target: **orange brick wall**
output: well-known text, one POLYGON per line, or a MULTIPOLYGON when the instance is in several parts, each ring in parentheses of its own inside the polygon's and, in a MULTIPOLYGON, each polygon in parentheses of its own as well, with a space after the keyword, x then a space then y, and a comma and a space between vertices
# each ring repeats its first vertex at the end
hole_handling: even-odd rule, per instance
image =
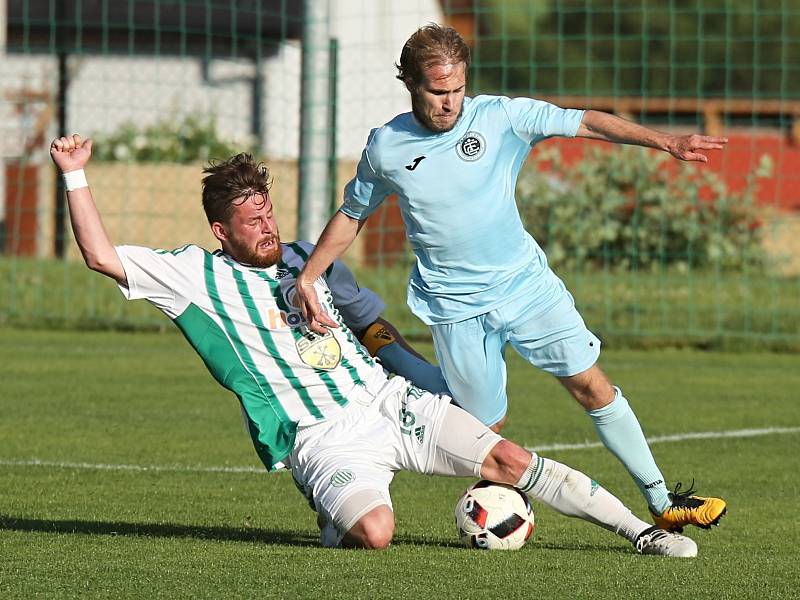
MULTIPOLYGON (((767 155, 773 160, 773 176, 758 182, 758 202, 763 205, 767 205, 785 210, 800 210, 800 145, 792 144, 786 135, 778 132, 760 131, 756 133, 726 133, 729 140, 727 147, 724 151, 712 151, 709 162, 701 168, 709 168, 720 174, 732 190, 740 190, 746 185, 746 176, 757 168, 763 155, 767 155)), ((565 162, 569 164, 581 159, 587 148, 601 145, 613 149, 612 145, 580 139, 555 138, 545 143, 559 147, 565 162)))
POLYGON ((5 165, 6 191, 4 200, 5 204, 5 253, 18 256, 35 256, 37 252, 38 211, 37 210, 39 174, 37 165, 23 165, 10 162, 5 165))

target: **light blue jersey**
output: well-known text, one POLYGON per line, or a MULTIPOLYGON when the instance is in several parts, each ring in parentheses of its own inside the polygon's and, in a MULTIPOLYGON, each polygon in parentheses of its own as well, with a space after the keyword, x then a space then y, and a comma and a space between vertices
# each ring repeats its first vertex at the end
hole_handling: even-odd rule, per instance
POLYGON ((585 111, 565 109, 535 99, 482 96, 464 99, 463 113, 453 130, 435 134, 421 125, 411 113, 401 114, 382 127, 371 132, 354 179, 346 185, 342 213, 363 221, 389 194, 397 193, 408 237, 417 260, 409 280, 408 301, 411 310, 427 324, 450 323, 470 318, 525 294, 535 294, 543 306, 558 299, 564 288, 554 289, 553 278, 541 276, 548 271, 544 253, 523 227, 514 196, 517 177, 533 145, 551 136, 575 136, 585 111))
MULTIPOLYGON (((413 312, 431 327, 436 354, 449 390, 458 404, 487 425, 501 422, 507 410, 505 347, 510 344, 526 361, 558 377, 570 377, 589 370, 599 357, 600 340, 589 331, 560 279, 549 268, 543 251, 523 227, 514 196, 517 177, 533 145, 551 136, 576 136, 585 111, 563 109, 534 99, 481 96, 464 99, 463 113, 452 131, 435 133, 423 127, 411 113, 403 114, 371 133, 354 178, 346 187, 342 213, 363 221, 389 194, 396 193, 416 260, 409 283, 408 302, 413 312)), ((618 388, 613 402, 589 413, 605 446, 621 460, 645 496, 654 514, 661 514, 670 504, 670 496, 633 412, 618 388)))

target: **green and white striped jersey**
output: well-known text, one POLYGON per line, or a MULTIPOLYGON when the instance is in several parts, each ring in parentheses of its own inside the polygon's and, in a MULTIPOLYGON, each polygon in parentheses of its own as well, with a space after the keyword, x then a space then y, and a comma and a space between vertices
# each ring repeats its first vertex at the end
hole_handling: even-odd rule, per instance
POLYGON ((267 468, 271 469, 292 450, 296 428, 340 416, 347 404, 360 394, 374 394, 386 379, 383 370, 359 343, 346 323, 357 328, 366 327, 380 315, 384 305, 371 291, 359 288, 345 266, 339 263, 315 284, 321 303, 341 326, 322 335, 309 331, 300 313, 292 304, 296 278, 313 246, 309 244, 283 244, 283 260, 270 268, 247 267, 218 250, 214 254, 192 244, 170 251, 133 246, 120 246, 116 249, 125 270, 128 286, 119 286, 127 299, 147 299, 174 321, 219 383, 236 394, 241 403, 257 453, 267 468), (332 292, 325 277, 340 281, 338 295, 332 292), (337 306, 350 315, 346 320, 337 306))

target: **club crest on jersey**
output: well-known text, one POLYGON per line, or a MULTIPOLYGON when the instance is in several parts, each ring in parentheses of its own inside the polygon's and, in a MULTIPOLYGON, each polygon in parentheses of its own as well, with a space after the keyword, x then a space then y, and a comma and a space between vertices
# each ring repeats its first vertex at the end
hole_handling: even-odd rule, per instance
POLYGON ((485 140, 481 134, 475 131, 469 131, 456 143, 456 152, 461 159, 468 162, 472 162, 481 158, 485 152, 486 144, 485 140))
POLYGON ((323 334, 318 334, 309 330, 308 332, 298 338, 295 342, 298 353, 302 361, 313 368, 325 370, 331 370, 338 366, 341 360, 341 347, 338 341, 330 330, 323 334))

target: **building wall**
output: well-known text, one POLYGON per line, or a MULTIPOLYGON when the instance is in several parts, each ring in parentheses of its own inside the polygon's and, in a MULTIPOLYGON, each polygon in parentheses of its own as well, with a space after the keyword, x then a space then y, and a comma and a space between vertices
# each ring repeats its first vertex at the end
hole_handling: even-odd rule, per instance
MULTIPOLYGON (((222 137, 244 143, 252 141, 253 82, 256 74, 254 63, 247 59, 210 61, 206 70, 200 59, 168 56, 149 57, 83 55, 69 57, 71 83, 68 95, 68 129, 94 135, 111 132, 129 120, 143 127, 166 118, 177 119, 189 114, 209 114, 215 116, 222 137)), ((434 0, 408 0, 402 3, 385 0, 330 0, 330 35, 339 41, 337 152, 340 158, 357 158, 370 128, 380 125, 397 113, 408 109, 408 95, 401 83, 394 79, 394 64, 407 37, 422 23, 441 20, 440 4, 434 0)), ((301 61, 300 41, 290 40, 277 47, 266 46, 264 51, 273 53, 265 57, 262 67, 263 93, 264 153, 273 158, 297 158, 299 151, 301 61)), ((0 85, 6 91, 31 90, 55 96, 57 81, 57 65, 53 56, 13 54, 0 61, 0 85)), ((14 117, 12 105, 6 105, 2 111, 4 135, 19 140, 32 125, 30 118, 14 117)), ((13 157, 18 144, 6 143, 2 153, 13 157)), ((6 31, 3 19, 0 29, 6 31)))
MULTIPOLYGON (((199 58, 168 56, 120 56, 72 55, 68 61, 70 84, 67 99, 67 130, 94 137, 110 134, 129 121, 141 129, 165 119, 178 121, 191 114, 213 115, 221 138, 249 147, 258 140, 253 131, 254 82, 257 68, 250 59, 216 59, 205 65, 199 58)), ((330 35, 339 41, 336 108, 337 112, 336 150, 341 164, 349 166, 346 172, 338 168, 339 188, 351 175, 350 163, 358 158, 369 130, 408 108, 408 93, 394 77, 394 64, 407 37, 420 25, 443 18, 437 0, 330 0, 330 35)), ((53 193, 47 143, 56 134, 58 70, 56 57, 37 54, 6 54, 5 38, 0 38, 0 221, 4 219, 6 193, 4 160, 41 168, 40 201, 36 209, 42 243, 38 253, 48 255, 52 241, 52 199, 44 195, 53 193)), ((261 150, 269 162, 280 161, 283 169, 290 169, 291 193, 297 194, 296 162, 300 147, 301 41, 291 40, 268 49, 261 66, 262 124, 261 150)), ((169 203, 175 183, 170 170, 143 170, 157 178, 144 181, 128 175, 137 169, 127 167, 124 184, 165 194, 162 200, 169 203)), ((6 35, 5 2, 0 2, 0 33, 6 35)), ((296 214, 291 222, 286 215, 288 231, 295 230, 296 214)), ((124 192, 137 198, 140 192, 128 190, 124 192)), ((196 194, 196 185, 185 191, 196 194)), ((296 208, 296 196, 290 203, 296 208)))
MULTIPOLYGON (((204 65, 200 59, 174 56, 100 56, 87 54, 68 57, 70 85, 67 97, 67 130, 94 137, 110 134, 129 121, 142 128, 164 120, 179 121, 191 114, 214 116, 221 138, 249 147, 258 139, 253 131, 254 80, 257 74, 253 61, 246 59, 216 59, 204 65)), ((358 158, 369 130, 408 108, 408 93, 393 75, 403 42, 420 25, 443 18, 437 0, 330 0, 330 32, 339 44, 336 109, 337 115, 336 147, 340 165, 337 171, 339 189, 352 174, 352 163, 358 158)), ((56 57, 34 54, 6 54, 4 39, 0 38, 0 219, 4 218, 6 193, 4 161, 40 167, 39 201, 36 209, 40 256, 52 253, 52 173, 46 144, 57 132, 55 99, 59 82, 56 57)), ((266 45, 261 69, 263 133, 261 151, 274 170, 277 183, 283 176, 289 184, 280 192, 295 214, 283 216, 287 235, 296 232, 297 183, 296 160, 299 154, 301 79, 301 41, 291 40, 279 45, 266 45)), ((191 166, 189 175, 170 180, 171 173, 184 171, 165 167, 155 179, 136 178, 133 173, 153 173, 152 169, 137 170, 137 166, 103 167, 96 179, 103 196, 110 185, 115 198, 126 197, 143 210, 152 210, 153 227, 148 227, 140 214, 131 218, 124 232, 132 242, 138 235, 133 222, 148 230, 143 236, 149 239, 163 222, 172 202, 182 202, 185 195, 197 194, 198 165, 191 166), (114 171, 121 168, 119 179, 111 178, 107 186, 105 173, 114 171)), ((0 33, 6 34, 5 2, 0 2, 0 33)), ((168 241, 156 236, 159 246, 179 245, 183 240, 168 241)), ((173 208, 179 215, 182 208, 176 204, 173 208)), ((115 213, 112 219, 125 219, 115 213)))

